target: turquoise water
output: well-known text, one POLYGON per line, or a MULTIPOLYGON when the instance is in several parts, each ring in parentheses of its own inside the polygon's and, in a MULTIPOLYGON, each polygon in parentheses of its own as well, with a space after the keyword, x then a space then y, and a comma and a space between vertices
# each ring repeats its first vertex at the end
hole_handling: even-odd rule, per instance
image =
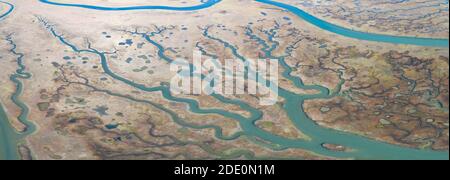
POLYGON ((34 124, 29 120, 28 121, 29 110, 28 106, 21 100, 21 96, 23 92, 24 86, 21 80, 31 79, 32 75, 30 73, 26 72, 26 68, 24 64, 24 54, 16 51, 17 47, 17 46, 13 40, 11 35, 9 35, 6 40, 10 43, 9 44, 12 48, 11 47, 10 52, 18 58, 16 60, 18 68, 15 74, 10 75, 10 80, 15 84, 16 88, 15 92, 12 94, 11 99, 14 104, 19 107, 20 111, 20 113, 18 117, 17 117, 20 122, 25 125, 26 128, 25 128, 23 132, 20 132, 20 137, 24 137, 34 132, 36 128, 34 124))
MULTIPOLYGON (((15 145, 18 139, 17 134, 14 130, 14 128, 10 125, 7 114, 6 113, 0 101, 0 159, 6 159, 8 160, 13 159, 17 159, 17 146, 15 145)), ((0 14, 0 21, 7 17, 14 9, 14 6, 11 4, 7 2, 0 1, 0 4, 6 4, 8 8, 7 10, 2 13, 4 14, 0 14)))
POLYGON ((410 37, 394 36, 362 32, 356 31, 343 27, 335 25, 325 21, 313 16, 298 8, 294 6, 278 2, 271 0, 255 0, 255 1, 279 7, 284 9, 294 14, 308 22, 324 30, 344 36, 356 39, 371 41, 380 42, 399 44, 405 44, 422 46, 443 47, 449 47, 449 40, 447 39, 419 38, 421 37, 410 37))
POLYGON ((7 115, 1 103, 0 104, 0 160, 7 160, 18 159, 17 152, 17 148, 16 144, 18 138, 16 132, 14 132, 14 128, 10 125, 7 115))
MULTIPOLYGON (((281 88, 277 90, 286 101, 283 107, 290 119, 298 129, 311 138, 310 142, 306 140, 290 139, 274 135, 256 127, 255 122, 261 119, 262 112, 239 100, 228 99, 219 95, 214 95, 215 98, 224 103, 239 105, 244 110, 250 112, 251 116, 247 118, 235 113, 220 109, 202 109, 194 99, 180 98, 172 96, 168 86, 150 87, 134 82, 114 73, 109 67, 107 58, 104 53, 93 49, 80 49, 56 33, 54 29, 46 24, 51 33, 65 45, 71 48, 74 52, 83 53, 92 53, 98 55, 105 73, 113 78, 137 89, 149 92, 161 92, 164 98, 170 101, 179 102, 188 104, 191 112, 202 114, 218 114, 236 120, 244 130, 229 137, 224 136, 220 127, 210 125, 200 126, 191 125, 183 121, 172 111, 162 106, 149 101, 136 99, 132 97, 116 94, 106 91, 106 93, 138 102, 150 104, 169 114, 176 123, 191 128, 200 129, 209 128, 215 130, 217 139, 231 140, 245 135, 251 139, 261 139, 267 142, 262 145, 278 150, 289 148, 300 148, 323 155, 342 158, 371 159, 449 159, 448 151, 442 152, 438 151, 414 149, 397 146, 373 140, 356 135, 325 128, 314 123, 303 111, 302 105, 305 100, 332 98, 340 87, 332 91, 324 87, 316 85, 305 85, 300 78, 291 76, 292 69, 286 63, 283 57, 276 57, 272 55, 278 44, 274 39, 276 29, 266 33, 272 46, 250 31, 247 36, 257 41, 261 45, 266 57, 278 60, 284 69, 283 76, 294 83, 298 88, 318 90, 320 93, 312 95, 300 95, 281 88), (355 150, 351 152, 337 152, 328 150, 322 147, 323 143, 341 144, 355 150)), ((448 47, 448 40, 407 37, 398 37, 393 40, 381 39, 396 37, 353 31, 327 23, 304 12, 295 7, 267 0, 256 0, 260 2, 265 3, 283 8, 295 14, 322 29, 353 38, 372 41, 429 46, 441 46, 448 47), (447 42, 446 46, 442 42, 447 42)), ((110 11, 154 9, 181 11, 191 11, 211 7, 221 0, 210 0, 200 5, 188 7, 146 6, 112 8, 77 4, 68 4, 56 3, 46 0, 39 0, 44 3, 61 6, 67 6, 110 11)), ((2 136, 0 143, 3 147, 8 147, 1 152, 7 155, 0 158, 17 159, 16 139, 18 133, 8 133, 11 129, 4 117, 6 117, 0 106, 0 132, 2 136)), ((19 57, 18 61, 19 65, 17 76, 12 76, 11 80, 16 83, 17 90, 12 99, 22 110, 22 114, 18 119, 29 126, 28 133, 34 131, 34 127, 26 118, 28 110, 25 104, 18 98, 22 90, 22 85, 16 78, 27 78, 26 72, 18 71, 24 67, 19 57)), ((224 48, 230 49, 236 57, 246 62, 246 58, 239 54, 235 46, 223 40, 210 36, 206 30, 204 36, 223 44, 224 48)), ((165 48, 151 39, 152 35, 141 34, 145 39, 159 49, 158 55, 162 60, 173 61, 165 55, 165 48)), ((21 57, 13 48, 12 52, 21 57)))
MULTIPOLYGON (((278 2, 271 0, 254 0, 258 2, 278 7, 286 10, 296 15, 306 21, 324 30, 344 36, 351 38, 369 41, 381 42, 399 44, 405 44, 422 46, 441 47, 449 47, 449 40, 447 39, 422 38, 418 37, 414 37, 394 36, 363 32, 352 30, 344 27, 338 26, 320 19, 311 15, 304 11, 294 6, 278 2)), ((208 8, 215 5, 222 0, 208 0, 200 5, 185 7, 156 6, 141 6, 119 7, 107 7, 90 5, 80 4, 57 3, 50 0, 40 0, 40 2, 59 6, 65 6, 83 8, 106 11, 118 11, 141 10, 163 10, 186 11, 200 10, 201 9, 208 8)))
POLYGON ((11 95, 11 101, 20 109, 20 113, 17 118, 21 123, 25 125, 25 129, 21 132, 17 132, 11 125, 9 121, 6 113, 0 104, 0 134, 2 135, 0 138, 0 159, 6 159, 11 160, 20 158, 17 152, 17 145, 22 141, 24 137, 34 132, 36 128, 32 122, 28 120, 29 110, 27 106, 20 98, 23 91, 23 84, 20 79, 27 79, 31 78, 31 74, 25 71, 26 67, 23 63, 24 54, 16 52, 16 45, 12 39, 11 34, 6 39, 11 47, 12 48, 8 51, 13 54, 17 57, 16 61, 17 61, 18 68, 15 74, 10 75, 10 80, 15 84, 16 88, 15 92, 11 95))
MULTIPOLYGON (((308 86, 303 84, 300 79, 289 75, 291 68, 285 64, 283 57, 272 57, 272 52, 274 48, 265 49, 267 56, 278 59, 286 70, 284 74, 287 78, 295 81, 299 88, 308 89, 316 89, 322 92, 315 95, 299 95, 280 88, 280 96, 286 99, 286 103, 283 107, 296 127, 312 139, 311 141, 303 140, 289 139, 272 134, 256 127, 254 123, 261 118, 262 113, 242 101, 216 97, 224 103, 238 104, 241 108, 251 113, 251 117, 247 118, 235 113, 220 109, 204 109, 200 108, 198 102, 192 99, 180 98, 172 96, 168 86, 148 87, 142 84, 139 84, 115 74, 109 67, 108 61, 105 53, 92 49, 80 49, 56 33, 52 27, 48 26, 49 30, 62 43, 71 48, 74 52, 83 53, 92 53, 99 56, 104 72, 115 79, 135 88, 148 92, 161 92, 164 98, 170 101, 179 102, 187 104, 191 112, 202 114, 216 114, 236 120, 244 131, 230 138, 236 138, 244 135, 253 138, 257 138, 275 144, 274 149, 299 148, 314 152, 323 155, 342 158, 371 159, 448 159, 448 152, 441 152, 429 150, 423 150, 407 148, 393 145, 373 140, 352 134, 337 131, 330 129, 324 128, 314 123, 302 110, 302 105, 304 100, 329 98, 333 96, 326 88, 319 86, 308 86), (343 145, 356 150, 352 152, 337 152, 328 150, 322 147, 322 143, 331 143, 343 145)), ((151 35, 141 34, 146 40, 153 44, 159 49, 158 53, 161 59, 168 61, 172 61, 170 58, 164 55, 165 49, 159 44, 151 40, 151 35)), ((222 40, 226 48, 232 49, 232 52, 237 53, 234 46, 222 40)), ((159 105, 152 104, 169 113, 169 115, 174 113, 159 105)), ((273 41, 274 33, 269 38, 273 41)), ((124 98, 135 100, 130 97, 126 96, 124 98)), ((221 135, 220 132, 216 131, 216 135, 221 135)), ((242 57, 240 54, 234 54, 238 57, 242 57)), ((181 121, 175 117, 174 121, 181 121)), ((142 100, 137 102, 144 102, 142 100)), ((152 103, 147 101, 145 103, 152 103)))
POLYGON ((78 4, 62 3, 54 2, 50 0, 40 0, 40 2, 48 4, 60 6, 77 7, 82 8, 99 10, 106 11, 120 11, 141 10, 162 10, 183 11, 191 11, 203 9, 210 7, 216 4, 222 0, 209 0, 199 5, 192 6, 186 7, 182 7, 160 6, 139 6, 117 7, 110 7, 98 6, 82 4, 78 4))
MULTIPOLYGON (((16 52, 16 45, 12 39, 12 35, 8 35, 6 39, 11 47, 12 48, 8 51, 17 57, 16 61, 17 61, 18 68, 15 74, 10 75, 10 80, 15 84, 16 88, 15 92, 11 95, 11 101, 21 109, 18 120, 26 126, 23 132, 17 132, 11 125, 8 119, 8 116, 0 103, 0 159, 12 160, 20 158, 17 149, 17 145, 22 141, 24 137, 34 132, 36 128, 28 119, 29 110, 27 106, 20 98, 23 91, 23 84, 19 79, 27 79, 31 78, 31 74, 25 71, 26 68, 23 62, 24 54, 16 52)), ((9 9, 4 14, 0 15, 0 21, 8 15, 13 12, 15 6, 7 2, 0 1, 0 2, 8 5, 9 9)))

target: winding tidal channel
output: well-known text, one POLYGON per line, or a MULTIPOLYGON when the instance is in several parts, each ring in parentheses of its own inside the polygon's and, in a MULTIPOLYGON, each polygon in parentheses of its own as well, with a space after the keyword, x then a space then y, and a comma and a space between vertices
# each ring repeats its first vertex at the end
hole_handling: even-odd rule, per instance
MULTIPOLYGON (((16 51, 17 46, 13 40, 12 35, 8 35, 6 40, 10 46, 9 52, 15 56, 18 68, 14 74, 10 75, 10 80, 14 83, 16 87, 15 92, 11 96, 11 101, 21 110, 19 115, 17 118, 26 128, 21 132, 17 132, 14 127, 12 127, 8 119, 8 117, 0 101, 0 159, 5 159, 10 160, 19 158, 18 153, 18 145, 20 144, 24 137, 34 132, 36 128, 33 123, 28 120, 29 109, 25 103, 21 101, 20 97, 23 91, 23 82, 19 79, 27 79, 31 78, 31 74, 25 71, 26 68, 23 61, 24 54, 16 51)), ((0 15, 0 21, 7 16, 12 13, 14 9, 14 5, 7 2, 0 1, 0 4, 5 4, 9 7, 5 14, 0 15)))
MULTIPOLYGON (((277 48, 279 43, 274 38, 278 27, 266 32, 269 43, 253 33, 250 29, 246 32, 248 37, 258 42, 264 52, 266 58, 276 59, 284 69, 283 77, 295 83, 296 88, 316 90, 321 93, 311 95, 297 94, 285 89, 279 88, 279 94, 285 101, 283 107, 293 124, 303 133, 308 136, 310 140, 289 139, 272 134, 256 127, 255 122, 261 118, 262 112, 239 100, 228 99, 219 95, 212 95, 223 103, 239 105, 243 109, 253 114, 249 118, 221 109, 201 109, 195 100, 175 97, 171 95, 169 87, 164 85, 157 87, 148 87, 125 78, 113 72, 109 67, 107 57, 105 53, 91 48, 87 49, 81 49, 57 33, 52 26, 41 20, 45 25, 52 35, 75 52, 96 54, 99 58, 104 72, 116 80, 140 90, 148 92, 161 92, 164 98, 170 101, 188 104, 191 112, 201 114, 218 114, 238 121, 243 131, 230 137, 224 137, 219 127, 211 126, 193 126, 185 123, 177 117, 175 113, 164 107, 145 100, 140 100, 127 96, 120 96, 130 100, 150 104, 171 115, 173 120, 180 125, 198 129, 211 128, 215 130, 217 139, 230 140, 243 136, 256 139, 260 139, 270 144, 265 146, 275 149, 299 148, 322 155, 340 158, 371 159, 449 159, 449 152, 407 148, 385 143, 349 133, 342 132, 322 127, 318 125, 304 113, 302 105, 305 100, 326 99, 337 95, 343 80, 334 91, 318 85, 305 85, 300 78, 291 76, 292 69, 286 63, 284 57, 274 56, 273 51, 277 48), (329 150, 323 147, 323 143, 339 144, 354 150, 349 152, 338 152, 329 150)), ((15 132, 10 125, 5 112, 0 105, 0 159, 17 159, 17 145, 23 137, 34 131, 34 126, 27 120, 28 108, 19 99, 22 89, 22 84, 18 79, 29 79, 31 75, 24 72, 25 68, 22 61, 23 55, 15 51, 16 47, 12 38, 7 38, 12 48, 10 52, 16 56, 19 68, 10 78, 16 85, 16 92, 12 97, 13 102, 22 110, 19 120, 27 126, 27 131, 21 133, 15 132)), ((344 36, 368 41, 425 46, 448 47, 448 39, 440 39, 409 37, 402 37, 360 32, 337 26, 315 17, 293 6, 270 0, 254 0, 257 2, 281 8, 324 30, 344 36)), ((50 0, 39 0, 40 2, 55 6, 85 8, 94 10, 109 11, 152 10, 191 11, 199 10, 211 7, 222 0, 207 0, 198 5, 186 7, 152 6, 107 7, 79 4, 56 3, 50 0)), ((219 43, 233 52, 234 56, 245 62, 246 58, 239 54, 236 46, 222 39, 210 35, 208 29, 204 29, 203 36, 219 43)), ((130 32, 141 36, 147 41, 159 49, 158 55, 162 60, 173 61, 164 54, 166 49, 160 44, 152 40, 153 35, 161 32, 146 33, 130 32)), ((8 3, 0 2, 10 5, 11 10, 0 16, 0 21, 13 11, 14 6, 8 3)), ((114 93, 107 91, 108 94, 114 95, 114 93)))

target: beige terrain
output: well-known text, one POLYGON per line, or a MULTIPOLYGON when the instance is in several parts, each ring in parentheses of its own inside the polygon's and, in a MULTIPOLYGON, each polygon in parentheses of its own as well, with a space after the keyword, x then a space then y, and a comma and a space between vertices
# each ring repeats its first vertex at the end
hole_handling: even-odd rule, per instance
MULTIPOLYGON (((279 43, 273 52, 274 56, 285 57, 287 65, 293 69, 292 76, 300 77, 306 85, 321 85, 337 95, 328 99, 304 101, 304 109, 307 115, 319 125, 406 147, 448 151, 448 68, 449 48, 424 47, 363 41, 340 36, 320 29, 288 12, 250 0, 225 0, 209 8, 196 11, 180 12, 160 10, 116 11, 101 11, 72 7, 53 6, 34 0, 9 0, 15 7, 15 11, 5 19, 0 21, 0 99, 9 117, 11 124, 19 131, 25 127, 18 120, 20 110, 10 99, 16 87, 9 78, 18 67, 17 56, 11 53, 11 44, 7 42, 8 35, 17 46, 16 51, 24 54, 25 71, 32 74, 32 78, 20 80, 25 87, 20 99, 31 109, 27 118, 37 126, 37 130, 24 140, 34 159, 239 159, 243 158, 340 159, 297 148, 280 148, 275 144, 254 137, 238 134, 245 132, 238 120, 215 113, 203 114, 192 112, 186 103, 167 100, 160 91, 150 92, 136 88, 105 73, 100 56, 92 51, 104 53, 109 69, 116 75, 146 87, 157 87, 170 81, 176 72, 171 72, 169 63, 161 57, 159 48, 148 41, 147 37, 164 48, 163 55, 171 59, 180 58, 191 59, 194 51, 201 49, 222 59, 236 59, 234 52, 217 39, 223 40, 236 48, 239 55, 249 59, 258 59, 263 53, 263 47, 246 33, 251 29, 253 33, 272 46, 271 41, 265 32, 272 30, 278 33, 273 39, 279 43), (59 36, 82 52, 78 52, 62 42, 59 36), (216 129, 211 126, 221 129, 224 138, 218 138, 216 129), (238 138, 226 139, 237 134, 238 138)), ((258 103, 259 96, 245 95, 226 97, 240 100, 262 113, 254 126, 283 138, 308 141, 310 137, 296 127, 283 108, 284 99, 280 97, 278 103, 272 106, 263 106, 258 103)), ((114 7, 147 5, 190 6, 201 3, 193 0, 172 0, 168 1, 146 0, 121 1, 117 0, 82 0, 75 3, 114 7)), ((201 109, 221 109, 251 119, 252 113, 235 104, 222 102, 215 97, 204 95, 173 95, 177 98, 187 98, 197 101, 201 109)), ((354 25, 358 29, 400 35, 448 38, 448 26, 448 10, 445 23, 429 22, 442 30, 430 33, 419 31, 396 31, 388 26, 354 25)), ((281 74, 284 68, 280 67, 280 87, 296 94, 315 94, 319 91, 299 88, 281 74)), ((328 16, 323 18, 346 26, 347 21, 328 16)), ((322 11, 305 7, 309 11, 320 16, 322 11)), ((73 0, 58 0, 57 2, 73 3, 73 0)), ((436 21, 445 21, 445 17, 439 17, 436 21)))

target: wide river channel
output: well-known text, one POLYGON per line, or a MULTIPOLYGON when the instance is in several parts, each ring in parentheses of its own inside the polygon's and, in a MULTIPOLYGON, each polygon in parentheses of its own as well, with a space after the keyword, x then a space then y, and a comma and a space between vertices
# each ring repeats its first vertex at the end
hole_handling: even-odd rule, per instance
MULTIPOLYGON (((331 91, 321 86, 305 85, 299 78, 291 76, 292 69, 285 63, 283 57, 274 57, 272 53, 274 49, 269 47, 268 43, 249 32, 249 36, 256 40, 263 46, 268 47, 263 49, 267 57, 271 59, 278 59, 284 70, 283 76, 292 81, 298 88, 319 90, 320 94, 306 95, 299 95, 279 87, 279 95, 286 100, 283 106, 289 117, 296 127, 310 138, 310 140, 298 140, 281 137, 255 127, 255 122, 262 116, 257 110, 238 100, 231 100, 217 95, 217 99, 225 103, 237 104, 245 110, 252 113, 252 117, 248 118, 220 109, 205 110, 198 107, 198 101, 174 97, 166 86, 156 87, 149 87, 124 78, 116 74, 109 68, 108 61, 104 53, 92 49, 84 50, 78 48, 59 35, 52 29, 50 29, 53 35, 75 52, 97 54, 102 63, 103 71, 113 78, 135 88, 149 92, 160 91, 167 100, 189 104, 189 110, 195 113, 204 114, 217 114, 234 119, 239 122, 243 131, 242 136, 255 137, 271 144, 276 144, 277 149, 294 148, 304 149, 322 155, 340 158, 371 159, 449 159, 449 151, 436 151, 425 149, 415 149, 393 145, 363 137, 355 134, 341 132, 319 126, 304 113, 302 105, 305 100, 333 98, 331 91), (339 144, 351 148, 352 152, 338 152, 329 150, 323 147, 323 143, 339 144)), ((403 37, 369 33, 356 31, 335 25, 317 18, 298 8, 290 5, 270 0, 254 0, 258 2, 284 9, 323 30, 351 38, 369 41, 388 43, 438 47, 448 48, 449 39, 441 39, 410 37, 403 37)), ((27 119, 28 109, 19 99, 23 86, 17 78, 27 78, 21 54, 15 51, 15 42, 9 41, 13 48, 9 51, 18 57, 19 68, 16 76, 12 75, 11 79, 16 85, 16 93, 12 95, 12 100, 22 111, 20 121, 29 127, 26 132, 16 132, 9 123, 6 113, 0 103, 0 159, 18 159, 17 146, 25 136, 33 132, 35 128, 27 119)), ((80 4, 59 3, 48 0, 39 0, 40 2, 56 6, 82 8, 104 11, 158 10, 179 11, 194 11, 212 7, 222 0, 203 0, 201 4, 188 7, 148 6, 108 7, 80 4)), ((0 5, 8 9, 0 9, 0 23, 15 9, 12 4, 0 0, 0 5)), ((225 48, 230 48, 235 56, 245 61, 245 58, 239 55, 235 47, 223 40, 207 35, 209 31, 205 30, 204 35, 223 44, 225 48)), ((172 60, 164 55, 164 47, 151 40, 151 36, 146 36, 146 40, 158 47, 160 51, 159 56, 165 60, 172 60)), ((216 133, 216 137, 223 139, 239 138, 240 134, 230 138, 223 138, 221 133, 216 133)), ((276 43, 272 34, 269 38, 270 43, 276 43)), ((160 109, 170 113, 170 111, 161 106, 160 109)), ((146 101, 141 100, 144 104, 146 101)))

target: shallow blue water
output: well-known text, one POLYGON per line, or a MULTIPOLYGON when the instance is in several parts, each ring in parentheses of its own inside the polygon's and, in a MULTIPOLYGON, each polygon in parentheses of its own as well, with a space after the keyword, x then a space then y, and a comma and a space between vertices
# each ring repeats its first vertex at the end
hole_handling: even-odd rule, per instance
POLYGON ((191 11, 203 9, 210 7, 220 2, 222 0, 209 0, 198 5, 186 7, 182 7, 162 6, 138 6, 116 7, 110 7, 100 6, 81 4, 60 3, 51 1, 52 0, 40 0, 40 2, 53 5, 62 6, 77 7, 82 8, 99 10, 106 11, 119 11, 140 10, 163 10, 184 11, 191 11))
POLYGON ((32 122, 28 120, 29 110, 28 106, 21 100, 21 96, 23 92, 24 86, 21 79, 27 79, 31 78, 31 74, 25 71, 26 68, 24 64, 24 54, 16 51, 17 46, 10 35, 8 35, 6 40, 12 48, 8 51, 17 57, 16 61, 18 66, 18 68, 15 73, 10 76, 10 80, 14 83, 16 88, 11 97, 11 101, 20 109, 20 113, 17 119, 26 127, 22 132, 17 132, 15 128, 11 126, 6 113, 0 104, 0 136, 0 159, 20 159, 17 151, 17 146, 23 139, 25 137, 29 135, 35 131, 36 127, 32 122))
MULTIPOLYGON (((296 80, 299 88, 308 89, 316 89, 321 90, 321 93, 314 95, 299 95, 280 88, 280 94, 286 101, 283 107, 292 121, 298 129, 307 135, 312 140, 291 139, 275 135, 271 133, 256 127, 255 122, 259 120, 261 116, 260 112, 249 106, 244 102, 237 100, 222 99, 218 98, 221 102, 237 104, 243 109, 251 113, 251 117, 247 118, 229 111, 220 109, 203 109, 199 107, 199 103, 193 99, 179 98, 171 95, 169 87, 165 86, 153 87, 148 87, 142 84, 138 84, 115 73, 110 69, 106 55, 103 53, 93 49, 80 49, 56 33, 50 26, 49 29, 52 34, 64 44, 69 47, 74 51, 80 53, 92 53, 99 56, 104 72, 113 78, 135 88, 149 92, 161 92, 163 97, 169 101, 180 102, 189 105, 189 111, 200 114, 216 114, 233 119, 239 122, 243 132, 230 138, 238 138, 241 134, 251 138, 258 138, 277 145, 274 149, 298 148, 314 152, 318 154, 334 157, 343 158, 370 159, 448 159, 449 155, 447 151, 442 151, 422 150, 403 147, 389 144, 373 140, 360 136, 330 129, 324 128, 314 123, 304 112, 302 106, 304 100, 330 98, 329 91, 320 86, 308 86, 303 84, 300 80, 296 80), (322 143, 331 143, 340 144, 355 150, 351 152, 337 152, 326 149, 322 147, 322 143)), ((145 39, 153 44, 159 49, 158 54, 160 58, 171 62, 170 58, 164 55, 165 48, 150 39, 150 36, 144 34, 145 39)), ((149 103, 174 116, 173 117, 174 121, 180 121, 171 111, 145 100, 138 100, 138 102, 149 103)), ((228 43, 222 41, 226 48, 234 49, 235 47, 228 43)), ((274 48, 266 49, 267 56, 270 56, 274 48)), ((129 96, 121 96, 130 100, 137 101, 129 96)), ((290 77, 289 73, 284 73, 290 79, 294 79, 294 77, 290 77)), ((242 56, 233 50, 235 56, 242 56)), ((286 67, 286 72, 292 71, 289 67, 286 67)), ((215 135, 222 135, 217 130, 215 135)), ((280 57, 281 64, 285 61, 280 57)))
MULTIPOLYGON (((271 134, 271 133, 255 127, 255 123, 259 118, 260 114, 243 102, 237 100, 221 99, 222 102, 238 104, 245 110, 252 112, 253 116, 249 119, 227 111, 218 109, 201 109, 195 100, 173 97, 170 93, 169 88, 164 86, 158 87, 147 87, 143 85, 135 83, 116 74, 109 69, 108 63, 105 55, 95 50, 81 50, 76 47, 52 30, 53 35, 66 45, 76 52, 83 53, 92 53, 96 54, 100 57, 103 69, 106 73, 115 79, 121 81, 126 84, 142 90, 151 92, 156 91, 161 91, 164 98, 171 101, 182 102, 188 104, 191 112, 203 114, 219 114, 239 121, 242 128, 243 132, 227 139, 233 139, 243 135, 251 137, 257 137, 269 142, 277 144, 284 148, 300 148, 324 155, 336 157, 364 159, 449 159, 448 151, 444 152, 406 148, 368 139, 360 136, 324 128, 314 123, 303 111, 302 105, 304 100, 311 99, 315 99, 328 98, 330 91, 320 86, 308 86, 303 84, 300 79, 296 79, 290 75, 291 68, 285 65, 283 59, 279 57, 273 57, 271 53, 273 48, 264 49, 266 56, 278 59, 285 69, 284 76, 295 83, 297 87, 304 89, 317 89, 322 93, 315 95, 298 95, 280 88, 280 95, 286 99, 286 103, 283 106, 290 118, 297 128, 310 137, 311 141, 289 139, 271 134), (332 143, 344 145, 357 151, 352 152, 336 152, 327 150, 320 145, 323 143, 332 143)), ((283 8, 295 14, 309 22, 325 30, 350 37, 365 40, 403 44, 408 44, 428 46, 439 46, 448 47, 448 40, 431 39, 410 37, 399 37, 365 33, 354 31, 325 22, 306 13, 295 7, 273 1, 265 0, 255 0, 259 2, 265 3, 283 8), (390 40, 382 39, 389 38, 390 40)), ((70 4, 56 3, 46 0, 40 0, 41 2, 54 5, 76 7, 100 10, 111 11, 155 9, 181 11, 189 11, 207 8, 217 4, 221 0, 210 0, 200 5, 188 7, 148 6, 124 7, 105 7, 77 4, 70 4)), ((146 39, 160 49, 158 55, 165 60, 169 60, 164 54, 164 48, 152 40, 147 35, 146 39)), ((216 129, 216 136, 222 136, 220 128, 213 126, 195 127, 196 128, 211 128, 216 129)), ((12 145, 10 141, 2 141, 0 137, 0 145, 12 145)), ((133 99, 125 95, 124 97, 139 102, 152 103, 148 101, 133 99)), ((167 112, 173 116, 176 116, 164 107, 160 107, 162 110, 167 112)), ((235 48, 229 44, 224 44, 225 48, 235 48)), ((0 110, 0 116, 5 116, 4 112, 0 110)), ((8 126, 2 124, 1 130, 8 126)), ((235 56, 241 56, 235 52, 233 51, 235 56)), ((174 118, 175 122, 181 120, 174 118)), ((8 12, 3 17, 12 12, 8 12)), ((262 44, 266 43, 259 41, 262 44)), ((220 100, 221 97, 216 97, 220 100)))
MULTIPOLYGON (((8 119, 8 117, 0 101, 0 159, 16 159, 17 155, 16 151, 17 151, 16 145, 18 139, 17 134, 14 129, 11 125, 8 119)), ((4 19, 7 16, 14 10, 14 6, 8 2, 0 1, 0 4, 4 4, 7 5, 8 9, 1 14, 0 15, 0 21, 4 19)))
MULTIPOLYGON (((294 6, 278 2, 271 0, 254 0, 257 2, 263 3, 281 8, 293 13, 299 17, 312 24, 324 30, 341 35, 346 37, 369 41, 381 42, 397 44, 403 44, 423 46, 440 47, 449 47, 449 39, 443 39, 425 38, 415 37, 395 36, 371 33, 357 31, 347 28, 335 25, 331 23, 325 21, 313 16, 302 10, 294 6)), ((118 7, 108 7, 80 4, 57 3, 50 0, 39 0, 41 2, 53 5, 75 7, 107 11, 116 11, 139 10, 163 10, 186 11, 190 11, 203 9, 208 8, 215 5, 222 0, 209 0, 199 5, 187 7, 154 6, 140 6, 118 7)))
POLYGON ((343 27, 335 25, 325 21, 313 16, 298 8, 294 6, 278 2, 271 0, 255 0, 255 1, 279 7, 284 9, 294 14, 308 22, 324 30, 344 36, 357 39, 370 41, 390 43, 399 44, 405 44, 422 46, 443 47, 449 47, 449 39, 438 39, 428 38, 410 37, 396 36, 386 35, 371 33, 356 31, 343 27))
MULTIPOLYGON (((0 105, 0 160, 3 159, 11 160, 20 158, 17 149, 17 145, 22 141, 24 137, 34 132, 36 128, 34 124, 28 120, 29 110, 27 106, 20 98, 23 91, 23 84, 20 79, 27 79, 31 78, 31 74, 25 71, 26 68, 24 64, 24 54, 16 51, 17 46, 12 38, 12 34, 10 34, 5 39, 9 44, 10 47, 9 52, 15 56, 18 68, 15 73, 10 76, 10 80, 15 84, 16 88, 11 97, 11 101, 20 109, 20 113, 17 118, 24 126, 25 124, 25 129, 21 132, 17 132, 15 128, 11 126, 10 122, 6 113, 1 104, 0 105)), ((13 12, 14 8, 14 5, 7 2, 0 1, 2 3, 8 5, 9 9, 4 14, 0 15, 0 20, 13 12)))

